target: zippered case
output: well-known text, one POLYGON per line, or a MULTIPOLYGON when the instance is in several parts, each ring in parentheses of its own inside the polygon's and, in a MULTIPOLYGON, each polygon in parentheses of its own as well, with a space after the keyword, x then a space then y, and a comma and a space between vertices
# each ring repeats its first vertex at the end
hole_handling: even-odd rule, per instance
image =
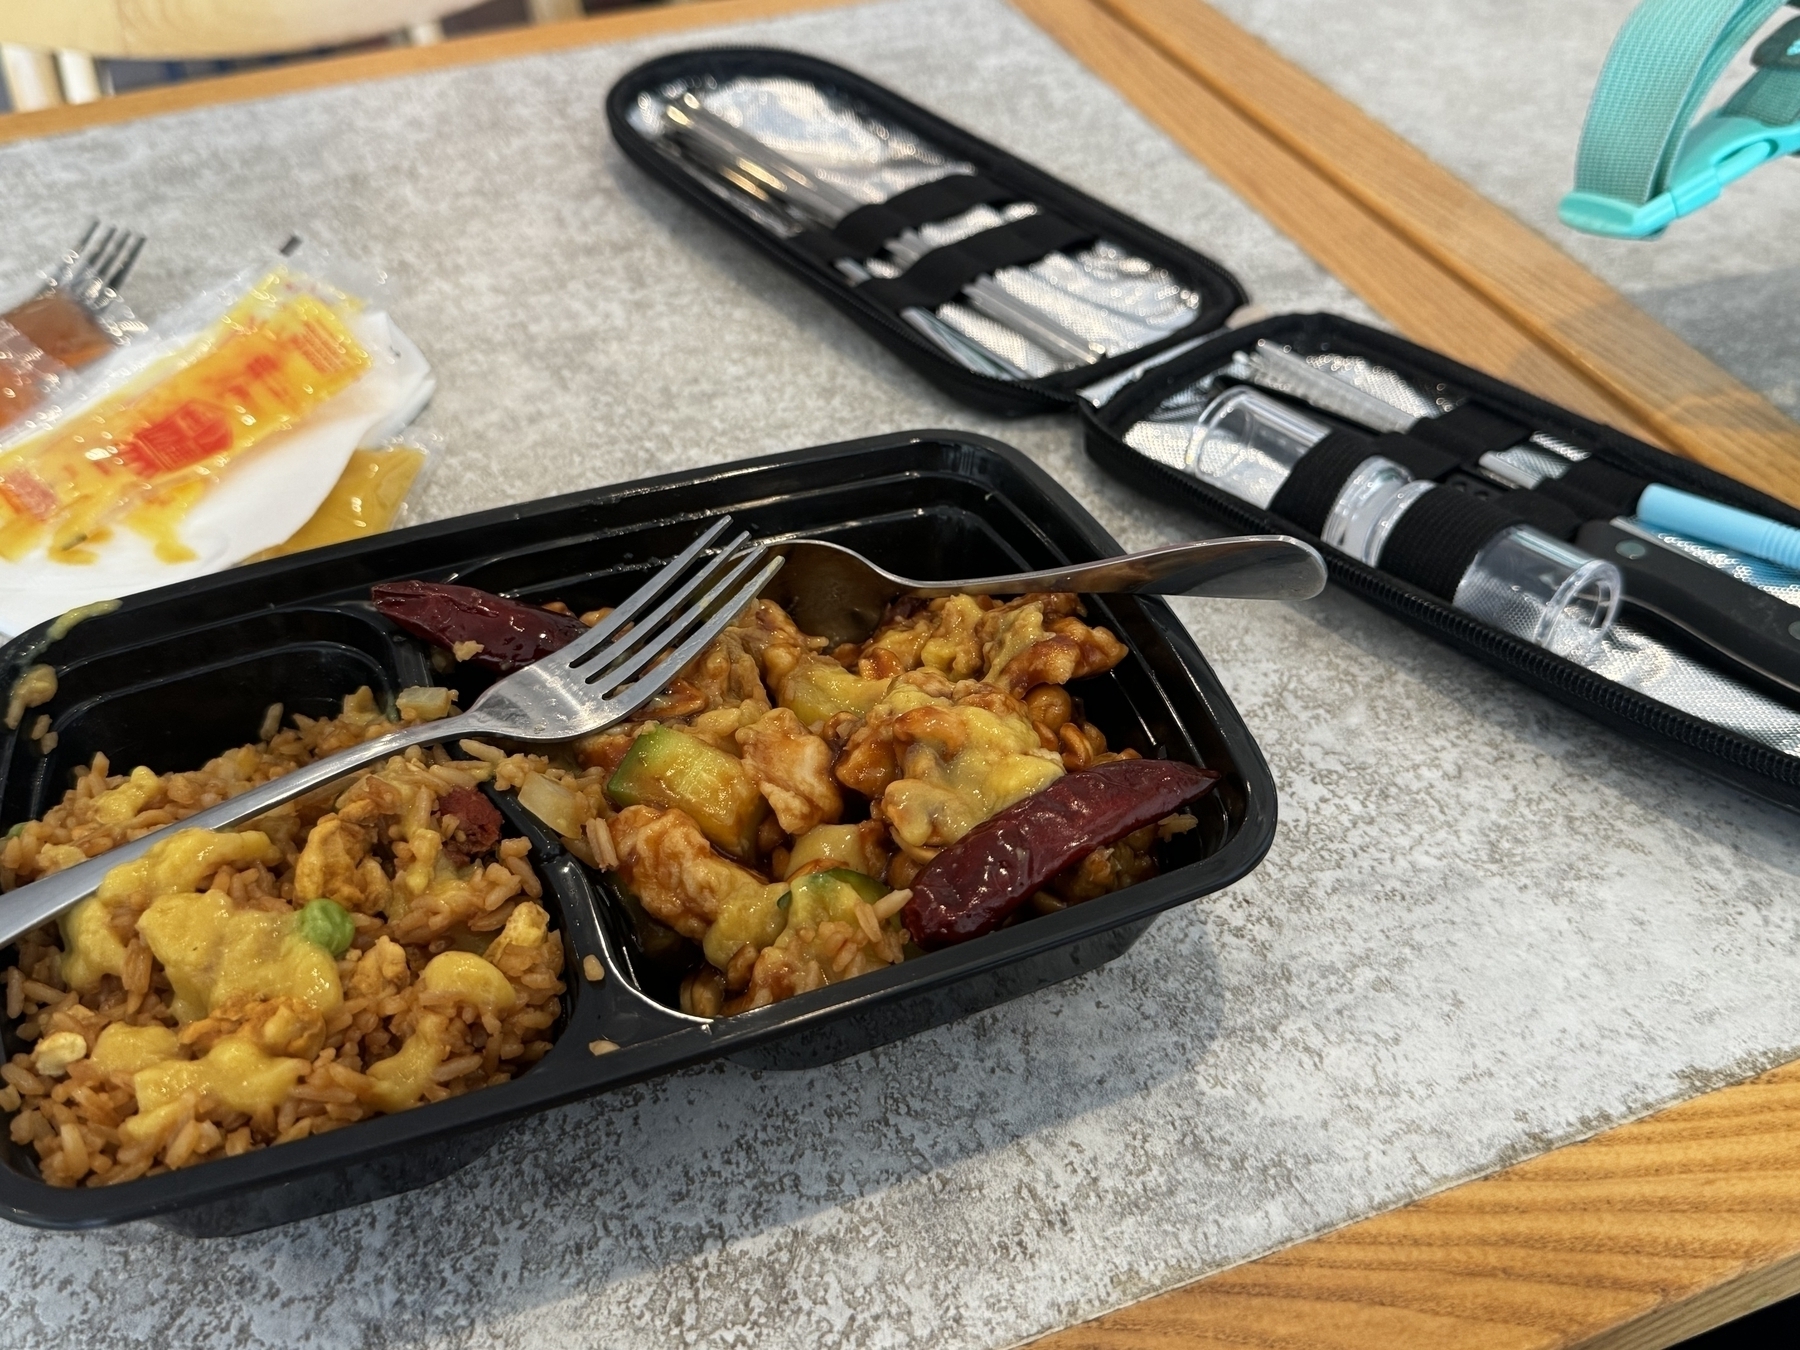
MULTIPOLYGON (((1548 434, 1586 450, 1591 461, 1634 477, 1662 482, 1791 524, 1800 524, 1800 513, 1733 480, 1665 452, 1403 339, 1332 314, 1285 315, 1221 334, 1148 371, 1100 406, 1083 405, 1086 449, 1100 467, 1162 500, 1179 499, 1240 529, 1291 533, 1320 547, 1333 581, 1476 659, 1676 758, 1784 806, 1800 809, 1800 759, 1680 710, 1461 612, 1440 596, 1329 547, 1318 534, 1270 510, 1262 510, 1147 456, 1126 443, 1124 435, 1168 398, 1222 368, 1261 337, 1303 354, 1332 353, 1366 359, 1474 412, 1464 426, 1489 413, 1497 426, 1548 434)), ((1457 443, 1456 430, 1424 424, 1451 462, 1435 477, 1442 485, 1503 504, 1515 494, 1470 472, 1471 463, 1494 443, 1471 430, 1457 443)), ((1629 571, 1620 619, 1653 631, 1659 640, 1697 661, 1706 658, 1647 605, 1654 597, 1634 595, 1629 571)), ((1755 595, 1754 589, 1720 572, 1718 582, 1755 595)), ((1755 692, 1779 700, 1782 691, 1764 685, 1755 692)), ((1310 408, 1307 415, 1331 423, 1331 415, 1310 408)))
MULTIPOLYGON (((1623 513, 1607 491, 1631 480, 1662 483, 1798 526, 1800 513, 1745 486, 1392 335, 1331 315, 1287 315, 1235 330, 1222 327, 1248 296, 1222 265, 1114 210, 873 82, 829 62, 785 50, 700 49, 667 55, 628 71, 608 93, 608 123, 625 154, 670 189, 786 266, 947 392, 984 411, 1021 415, 1069 406, 1083 419, 1088 452, 1103 469, 1162 500, 1184 500, 1205 516, 1245 530, 1294 534, 1322 548, 1333 581, 1498 670, 1692 766, 1790 808, 1800 808, 1800 757, 1776 748, 1783 736, 1744 734, 1749 723, 1800 716, 1794 682, 1766 676, 1800 661, 1800 626, 1783 623, 1788 600, 1650 544, 1641 546, 1604 522, 1623 513), (1456 609, 1432 559, 1406 569, 1411 578, 1366 564, 1323 543, 1318 501, 1299 509, 1291 492, 1259 508, 1128 444, 1132 429, 1171 399, 1222 371, 1261 338, 1303 357, 1332 353, 1361 358, 1400 376, 1454 411, 1420 423, 1407 434, 1422 457, 1406 467, 1455 493, 1434 503, 1485 520, 1511 519, 1568 541, 1580 534, 1626 574, 1620 622, 1700 683, 1724 674, 1746 691, 1747 714, 1722 699, 1717 722, 1666 702, 1456 609), (1169 276, 1190 304, 1186 320, 1135 346, 1108 345, 1105 356, 1022 378, 1001 378, 975 370, 904 317, 895 297, 957 310, 984 269, 1019 283, 1019 271, 1050 272, 1030 252, 1038 244, 1046 258, 1109 244, 1169 276), (1479 458, 1536 433, 1586 454, 1586 464, 1563 489, 1512 490, 1480 471, 1479 458), (712 105, 773 149, 774 173, 757 153, 728 164, 671 123, 666 104, 712 105), (781 175, 785 152, 817 165, 817 176, 860 191, 863 205, 832 226, 795 208, 781 175), (873 275, 866 264, 899 235, 909 240, 970 208, 1012 214, 930 252, 886 253, 904 264, 895 275, 873 275), (1735 663, 1671 617, 1667 591, 1684 585, 1705 599, 1714 624, 1762 662, 1735 663), (858 156, 879 163, 885 146, 911 147, 938 166, 922 186, 857 179, 858 156), (838 119, 830 136, 816 131, 821 119, 838 119)), ((1335 431, 1373 433, 1314 405, 1276 394, 1335 431)))
POLYGON ((1012 417, 1073 407, 1081 387, 1219 327, 1246 299, 1239 282, 1219 264, 876 84, 829 62, 787 51, 745 48, 699 50, 668 55, 635 68, 612 87, 605 106, 612 133, 626 156, 698 209, 766 251, 946 392, 982 410, 1012 417), (937 308, 984 275, 1087 249, 1098 243, 1167 274, 1184 300, 1165 331, 1148 341, 1080 367, 1023 379, 994 378, 959 363, 902 317, 906 309, 937 308), (645 133, 653 101, 748 82, 775 92, 758 107, 769 139, 798 136, 796 109, 781 106, 780 95, 811 89, 836 108, 851 110, 883 128, 901 128, 926 150, 920 158, 891 153, 886 183, 859 163, 885 147, 859 144, 849 117, 836 124, 837 143, 822 135, 822 146, 846 162, 843 177, 869 198, 891 184, 900 189, 851 213, 831 229, 785 216, 770 183, 743 172, 731 184, 673 152, 671 137, 645 133), (1028 209, 1032 212, 932 249, 898 276, 853 280, 844 269, 881 251, 884 242, 911 230, 989 209, 1004 215, 1028 209), (966 170, 925 177, 951 164, 966 170))

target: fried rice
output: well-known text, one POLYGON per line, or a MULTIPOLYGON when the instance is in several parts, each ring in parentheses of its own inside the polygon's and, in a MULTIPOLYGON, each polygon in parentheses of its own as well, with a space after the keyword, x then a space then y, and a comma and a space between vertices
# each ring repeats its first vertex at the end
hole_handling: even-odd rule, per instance
MULTIPOLYGON (((760 599, 633 722, 543 753, 517 753, 476 741, 406 753, 229 832, 175 831, 143 861, 113 870, 95 897, 23 940, 3 977, 7 1017, 26 1048, 0 1067, 0 1108, 53 1185, 107 1185, 318 1133, 509 1080, 549 1051, 561 1008, 563 957, 524 838, 500 838, 500 816, 481 791, 510 792, 576 856, 623 888, 645 950, 681 969, 679 1007, 697 1017, 731 1015, 897 963, 918 954, 899 919, 914 875, 983 820, 1068 772, 1137 753, 1112 748, 1065 685, 1110 670, 1126 650, 1105 628, 1090 627, 1072 593, 999 600, 973 596, 895 603, 869 640, 828 651, 774 603, 760 599), (654 772, 658 753, 680 771, 654 772)), ((319 757, 454 708, 450 689, 407 689, 386 712, 362 688, 331 718, 267 716, 261 738, 189 772, 117 774, 102 754, 44 817, 15 827, 0 848, 0 886, 10 889, 105 853, 319 757)), ((1029 911, 1044 913, 1125 887, 1156 872, 1155 843, 1195 823, 1183 814, 1092 853, 1033 897, 1029 911)))
MULTIPOLYGON (((499 838, 497 811, 478 793, 494 768, 485 760, 452 760, 443 750, 411 751, 253 822, 258 829, 197 840, 202 831, 179 832, 150 859, 159 867, 117 868, 94 901, 25 938, 4 977, 6 1016, 27 1048, 0 1067, 0 1109, 11 1114, 10 1137, 36 1154, 49 1183, 105 1185, 340 1128, 373 1116, 507 1081, 542 1057, 561 1011, 563 945, 551 928, 525 838, 499 838), (213 956, 276 933, 271 960, 292 962, 297 952, 310 982, 270 997, 270 966, 255 966, 245 988, 219 988, 220 969, 195 973, 180 944, 197 934, 226 943, 213 956), (338 959, 286 935, 307 902, 326 899, 344 916, 347 947, 338 959), (212 997, 195 1004, 195 979, 213 975, 212 997)), ((366 687, 346 699, 335 719, 292 718, 293 725, 188 772, 116 774, 100 754, 57 806, 14 830, 0 850, 0 882, 9 890, 178 821, 282 772, 450 708, 449 690, 408 690, 398 698, 397 722, 378 708, 366 687)))

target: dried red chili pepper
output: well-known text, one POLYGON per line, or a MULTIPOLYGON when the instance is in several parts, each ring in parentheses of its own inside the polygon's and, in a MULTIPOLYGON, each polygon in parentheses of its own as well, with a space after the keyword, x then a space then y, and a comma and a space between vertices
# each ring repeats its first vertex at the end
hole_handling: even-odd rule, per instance
POLYGON ((471 662, 504 673, 511 673, 569 644, 588 630, 577 618, 508 599, 472 587, 416 581, 376 584, 370 594, 377 610, 412 635, 448 649, 469 641, 481 644, 471 662))
POLYGON ((916 876, 902 919, 916 942, 924 948, 942 947, 991 932, 1048 881, 1089 853, 1158 820, 1215 786, 1219 773, 1174 761, 1130 759, 1110 762, 1063 776, 1043 789, 995 815, 940 852, 916 876))

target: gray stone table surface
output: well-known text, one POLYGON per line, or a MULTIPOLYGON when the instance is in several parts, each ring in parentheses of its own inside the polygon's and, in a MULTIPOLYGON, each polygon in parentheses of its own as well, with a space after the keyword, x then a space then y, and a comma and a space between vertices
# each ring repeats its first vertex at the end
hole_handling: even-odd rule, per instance
MULTIPOLYGON (((0 1341, 15 1345, 375 1346, 1002 1346, 1400 1203, 1800 1054, 1800 848, 1792 818, 1644 752, 1332 591, 1310 604, 1178 604, 1267 753, 1280 785, 1282 825, 1266 864, 1236 888, 1163 917, 1128 955, 1092 975, 816 1072, 756 1073, 721 1063, 549 1113, 523 1125, 477 1166, 426 1190, 284 1229, 200 1245, 147 1225, 77 1236, 0 1230, 0 1341)), ((674 46, 735 39, 787 44, 845 61, 1226 261, 1269 309, 1328 307, 1369 318, 1341 288, 1001 0, 893 0, 883 4, 222 107, 0 148, 0 268, 21 266, 96 211, 138 225, 155 240, 132 290, 151 314, 243 252, 300 226, 351 241, 392 271, 395 313, 435 359, 443 386, 426 420, 449 444, 423 505, 435 517, 649 473, 911 426, 948 425, 1001 435, 1048 469, 1130 547, 1210 529, 1114 484, 1088 464, 1069 418, 988 421, 945 400, 803 289, 641 178, 610 145, 599 111, 604 89, 628 65, 674 46)))
MULTIPOLYGON (((1400 133, 1442 164, 1553 240, 1667 326, 1792 415, 1800 417, 1800 269, 1788 244, 1800 222, 1800 161, 1787 160, 1757 169, 1695 215, 1678 220, 1656 241, 1610 241, 1570 230, 1555 217, 1558 199, 1572 187, 1576 149, 1587 104, 1609 46, 1637 0, 1418 0, 1348 6, 1326 0, 1210 0, 1213 5, 1400 133)), ((1752 71, 1741 53, 1706 103, 1721 103, 1752 71)), ((1766 25, 1772 29, 1793 17, 1784 7, 1766 25)))

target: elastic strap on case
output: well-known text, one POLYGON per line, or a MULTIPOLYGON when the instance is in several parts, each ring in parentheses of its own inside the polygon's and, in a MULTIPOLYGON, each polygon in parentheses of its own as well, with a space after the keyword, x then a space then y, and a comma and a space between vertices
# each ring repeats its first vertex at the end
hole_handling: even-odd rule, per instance
POLYGON ((1527 524, 1550 536, 1568 541, 1573 541, 1582 526, 1592 517, 1539 490, 1515 489, 1503 493, 1505 506, 1520 513, 1527 524))
POLYGON ((1471 464, 1483 454, 1502 450, 1518 445, 1529 437, 1531 429, 1473 403, 1465 403, 1437 417, 1419 419, 1410 429, 1408 434, 1455 454, 1462 462, 1471 464))
POLYGON ((1409 507, 1392 531, 1377 562, 1380 569, 1452 603, 1460 580, 1481 548, 1496 534, 1510 526, 1527 523, 1526 518, 1499 501, 1481 499, 1447 487, 1425 493, 1409 507))
POLYGON ((1459 456, 1408 433, 1387 433, 1375 438, 1373 444, 1374 453, 1380 454, 1407 469, 1418 479, 1438 480, 1454 470, 1462 463, 1459 456))
POLYGON ((1636 514, 1639 497, 1650 484, 1649 480, 1589 458, 1574 465, 1559 478, 1543 480, 1538 486, 1537 491, 1564 503, 1586 519, 1606 520, 1616 516, 1636 514))
POLYGON ((1380 452, 1372 439, 1356 432, 1335 429, 1310 449, 1296 464, 1269 504, 1270 511, 1316 536, 1321 535, 1332 506, 1345 482, 1362 462, 1380 452))
POLYGON ((866 282, 857 290, 896 312, 915 306, 930 310, 958 296, 969 282, 1000 269, 1034 262, 1053 252, 1093 242, 1096 233, 1049 211, 1043 212, 975 235, 924 255, 899 278, 866 282))
POLYGON ((840 256, 867 258, 876 255, 889 240, 921 225, 953 218, 977 206, 1017 200, 1019 194, 978 175, 955 174, 900 192, 883 202, 863 206, 843 217, 829 235, 842 249, 840 256))

